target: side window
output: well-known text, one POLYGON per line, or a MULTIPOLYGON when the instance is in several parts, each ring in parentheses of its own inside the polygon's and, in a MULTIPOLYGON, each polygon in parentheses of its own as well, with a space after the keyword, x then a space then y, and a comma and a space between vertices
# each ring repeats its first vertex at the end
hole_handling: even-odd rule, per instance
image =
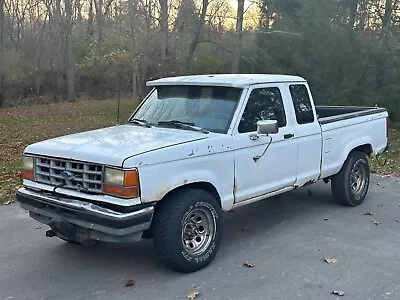
POLYGON ((289 88, 293 103, 295 111, 296 119, 298 124, 303 124, 310 123, 314 122, 314 116, 310 99, 308 91, 305 85, 301 84, 296 85, 290 85, 289 88))
POLYGON ((238 129, 239 133, 252 132, 257 130, 257 121, 264 120, 278 120, 278 126, 282 127, 286 126, 286 119, 284 107, 281 95, 279 88, 275 87, 271 87, 267 88, 254 89, 251 93, 248 100, 247 104, 242 116, 238 129))

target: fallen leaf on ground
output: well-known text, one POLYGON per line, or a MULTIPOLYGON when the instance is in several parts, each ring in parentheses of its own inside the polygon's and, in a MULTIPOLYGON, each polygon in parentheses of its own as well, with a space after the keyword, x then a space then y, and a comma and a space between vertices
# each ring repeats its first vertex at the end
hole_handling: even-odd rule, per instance
POLYGON ((249 261, 245 261, 244 263, 243 261, 243 266, 245 266, 249 268, 251 268, 255 267, 255 263, 253 263, 249 261))
POLYGON ((400 223, 400 220, 398 219, 394 220, 399 223, 400 223))
POLYGON ((9 200, 3 203, 4 205, 8 205, 14 202, 13 200, 9 200))
POLYGON ((324 218, 324 221, 327 221, 328 219, 329 218, 324 218))
POLYGON ((37 229, 37 230, 42 228, 43 227, 39 226, 35 228, 37 229))
POLYGON ((330 293, 333 294, 340 296, 344 296, 344 292, 343 291, 339 291, 335 290, 330 293))
POLYGON ((188 299, 195 299, 199 294, 199 289, 196 288, 192 290, 187 296, 188 299))
POLYGON ((382 223, 376 220, 374 220, 371 222, 375 225, 379 225, 382 223))
POLYGON ((133 280, 129 280, 125 283, 125 287, 129 287, 135 285, 135 281, 133 280))
POLYGON ((335 258, 330 258, 324 257, 323 260, 324 261, 329 264, 336 263, 337 261, 337 259, 335 258))
POLYGON ((249 226, 245 226, 245 227, 240 230, 243 231, 247 231, 251 229, 251 227, 249 226))
POLYGON ((363 214, 367 216, 371 216, 374 214, 371 212, 367 212, 363 214))

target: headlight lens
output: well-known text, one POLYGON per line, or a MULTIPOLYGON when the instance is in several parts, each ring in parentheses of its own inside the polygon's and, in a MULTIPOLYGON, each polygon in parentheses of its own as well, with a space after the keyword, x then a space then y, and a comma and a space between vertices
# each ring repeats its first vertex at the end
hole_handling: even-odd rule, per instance
POLYGON ((28 170, 33 171, 34 160, 33 157, 29 156, 23 156, 22 159, 22 169, 24 170, 28 170))
POLYGON ((116 196, 118 197, 127 198, 139 197, 139 181, 138 172, 136 169, 130 170, 124 170, 105 167, 104 172, 104 178, 103 193, 116 196))
POLYGON ((106 167, 104 170, 104 183, 107 184, 118 186, 123 186, 124 180, 124 171, 122 170, 115 169, 106 167))
POLYGON ((34 166, 34 158, 30 156, 23 156, 22 159, 22 166, 21 177, 24 179, 30 180, 34 180, 34 170, 33 172, 34 166))

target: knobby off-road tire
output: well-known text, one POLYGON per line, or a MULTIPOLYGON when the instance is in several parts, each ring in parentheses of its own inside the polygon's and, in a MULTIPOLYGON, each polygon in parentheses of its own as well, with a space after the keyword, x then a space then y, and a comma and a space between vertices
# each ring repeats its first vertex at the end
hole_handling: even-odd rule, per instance
POLYGON ((153 226, 154 244, 156 250, 163 263, 170 268, 178 272, 187 273, 193 272, 203 268, 209 264, 214 258, 219 248, 222 235, 222 214, 220 206, 217 199, 212 195, 204 190, 194 189, 187 189, 175 193, 161 202, 155 213, 153 226))
POLYGON ((368 191, 370 179, 370 172, 368 160, 364 152, 352 151, 347 158, 340 171, 332 178, 331 185, 332 193, 335 201, 341 205, 350 206, 359 206, 364 200, 368 191))

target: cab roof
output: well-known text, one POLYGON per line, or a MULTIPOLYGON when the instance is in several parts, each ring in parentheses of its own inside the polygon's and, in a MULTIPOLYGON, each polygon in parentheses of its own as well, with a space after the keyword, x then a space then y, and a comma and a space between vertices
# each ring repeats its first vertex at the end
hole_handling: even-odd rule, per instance
POLYGON ((146 82, 147 86, 186 85, 216 86, 221 86, 243 88, 256 84, 271 83, 294 82, 303 82, 307 81, 303 77, 289 75, 267 74, 211 74, 207 75, 196 75, 172 77, 168 77, 146 82))

